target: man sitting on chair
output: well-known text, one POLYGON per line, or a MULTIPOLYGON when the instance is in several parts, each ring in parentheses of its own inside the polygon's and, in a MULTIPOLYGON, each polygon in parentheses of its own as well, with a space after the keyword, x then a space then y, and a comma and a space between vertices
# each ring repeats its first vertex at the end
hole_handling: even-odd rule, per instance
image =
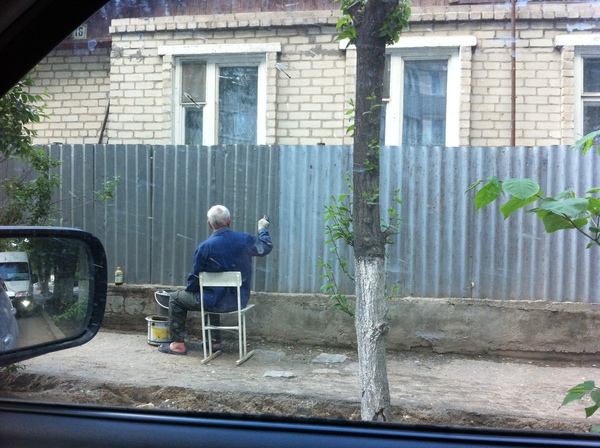
MULTIPOLYGON (((189 274, 185 290, 171 292, 169 303, 170 332, 173 342, 159 346, 158 350, 164 353, 182 355, 188 354, 184 341, 186 335, 185 324, 188 311, 201 311, 198 274, 202 272, 240 271, 242 276, 241 297, 241 304, 244 308, 249 300, 252 275, 252 257, 265 256, 272 251, 273 245, 268 230, 269 221, 265 218, 258 220, 258 237, 247 233, 231 231, 230 226, 231 221, 229 209, 221 205, 215 205, 207 212, 208 224, 213 231, 210 237, 199 245, 194 253, 193 264, 193 271, 189 274)), ((228 312, 237 310, 237 295, 234 288, 204 288, 204 306, 206 311, 221 312, 228 312)), ((220 331, 213 331, 213 350, 222 350, 220 331)), ((211 325, 219 325, 219 315, 210 315, 211 325)))

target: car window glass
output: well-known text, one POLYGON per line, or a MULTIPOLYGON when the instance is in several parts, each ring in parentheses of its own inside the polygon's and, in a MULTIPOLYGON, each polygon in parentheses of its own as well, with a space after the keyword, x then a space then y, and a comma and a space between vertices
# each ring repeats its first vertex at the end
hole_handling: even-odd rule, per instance
MULTIPOLYGON (((360 372, 376 362, 361 359, 356 322, 370 311, 355 296, 372 284, 356 284, 357 278, 380 279, 383 313, 372 334, 385 334, 383 364, 388 363, 394 421, 522 428, 547 411, 539 429, 587 430, 580 401, 561 408, 570 387, 595 378, 597 279, 594 271, 600 252, 597 137, 581 138, 600 129, 600 46, 596 37, 599 3, 547 1, 505 3, 423 0, 412 2, 408 28, 385 46, 380 82, 366 98, 357 98, 356 79, 373 79, 375 70, 359 69, 359 47, 345 34, 339 1, 263 2, 112 0, 49 53, 7 99, 20 107, 5 113, 25 125, 4 145, 1 225, 52 225, 81 228, 99 236, 106 249, 110 275, 105 319, 99 336, 86 346, 22 363, 37 374, 48 361, 57 370, 68 364, 78 374, 145 369, 165 383, 155 395, 120 400, 107 393, 65 395, 63 400, 101 404, 360 419, 360 372), (171 344, 169 298, 177 291, 198 292, 196 255, 204 251, 217 270, 241 270, 253 309, 247 312, 247 343, 236 333, 210 342, 209 352, 223 350, 221 357, 202 363, 207 356, 197 311, 188 313, 185 356, 176 357, 171 344), (224 238, 206 214, 217 203, 229 207, 231 229, 245 234, 235 254, 197 246, 204 241, 224 238), (379 213, 357 216, 356 173, 372 173, 378 166, 380 179, 365 202, 379 213), (208 389, 204 398, 189 398, 186 371, 200 382, 223 378, 224 403, 208 389), (380 126, 363 145, 369 161, 358 165, 355 135, 365 131, 357 124, 364 116, 381 118, 380 126), (504 415, 486 407, 494 387, 506 387, 504 415), (512 401, 518 388, 538 390, 543 403, 512 401), (563 369, 554 384, 528 383, 545 369, 563 369), (354 229, 363 224, 376 226, 373 239, 355 240, 354 229), (239 343, 255 352, 237 367, 239 343), (452 375, 463 379, 439 390, 431 385, 452 375), (356 111, 378 95, 381 99, 357 117, 356 111), (375 268, 364 260, 382 259, 375 268), (316 400, 325 389, 333 396, 316 400), (361 249, 370 256, 354 258, 361 249), (476 419, 477 412, 494 417, 476 419)), ((79 283, 87 281, 84 255, 64 245, 41 254, 20 241, 16 251, 0 249, 0 277, 6 294, 4 332, 9 335, 14 313, 23 341, 36 325, 31 316, 41 316, 69 337, 81 330, 81 312, 88 312, 88 298, 79 296, 79 283), (46 303, 66 269, 70 283, 58 285, 62 299, 46 303), (17 260, 4 252, 27 252, 32 261, 17 260)), ((235 287, 212 293, 237 300, 235 287)), ((585 400, 599 403, 594 387, 585 391, 585 400)), ((5 341, 7 351, 18 347, 16 336, 5 341)), ((47 343, 32 336, 31 345, 47 343)))

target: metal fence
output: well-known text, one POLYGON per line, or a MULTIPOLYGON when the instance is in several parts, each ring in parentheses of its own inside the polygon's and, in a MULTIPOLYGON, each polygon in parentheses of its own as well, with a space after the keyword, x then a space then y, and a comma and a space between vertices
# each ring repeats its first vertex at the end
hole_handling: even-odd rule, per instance
MULTIPOLYGON (((254 290, 287 293, 317 293, 324 282, 318 261, 333 259, 325 242, 324 206, 335 196, 347 192, 352 164, 351 148, 339 146, 233 146, 213 147, 126 145, 60 145, 47 148, 52 156, 61 160, 62 189, 57 197, 63 206, 56 224, 81 228, 95 233, 105 244, 110 268, 122 267, 127 283, 182 285, 191 266, 192 256, 197 244, 209 236, 205 212, 218 202, 231 208, 233 229, 256 233, 256 222, 264 214, 269 215, 275 250, 268 257, 255 260, 254 290), (94 202, 94 191, 119 175, 120 179, 113 202, 94 202)), ((577 154, 565 147, 503 148, 385 147, 382 151, 381 202, 384 213, 396 188, 403 202, 399 209, 403 222, 389 250, 387 266, 388 284, 397 284, 399 296, 599 302, 597 268, 600 251, 595 248, 586 250, 587 241, 572 231, 545 235, 542 224, 532 215, 521 211, 505 222, 495 206, 475 212, 472 193, 464 193, 473 181, 495 175, 501 178, 533 177, 547 194, 556 194, 569 187, 580 193, 600 184, 597 156, 577 154)), ((353 293, 353 283, 339 274, 342 291, 353 293)))

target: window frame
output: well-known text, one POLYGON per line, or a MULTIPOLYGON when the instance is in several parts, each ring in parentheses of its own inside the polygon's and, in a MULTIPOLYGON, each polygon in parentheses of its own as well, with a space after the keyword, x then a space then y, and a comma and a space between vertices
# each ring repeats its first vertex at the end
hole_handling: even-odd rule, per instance
POLYGON ((172 139, 177 144, 185 144, 185 106, 181 103, 182 75, 181 65, 183 61, 195 60, 207 62, 206 75, 207 87, 205 104, 203 112, 203 146, 218 145, 218 66, 256 66, 258 70, 257 113, 257 145, 267 144, 268 74, 267 62, 270 54, 281 52, 281 44, 277 43, 272 44, 247 44, 243 45, 221 44, 163 46, 158 49, 161 56, 173 56, 172 111, 172 139))
POLYGON ((459 52, 459 48, 429 48, 425 51, 415 48, 390 48, 387 52, 390 56, 390 75, 389 98, 386 110, 385 133, 384 144, 388 146, 401 146, 403 133, 404 83, 404 71, 405 61, 430 60, 447 60, 447 66, 445 146, 459 146, 460 98, 461 89, 449 88, 453 86, 460 86, 461 78, 459 52), (390 82, 397 79, 401 82, 390 82))
POLYGON ((595 46, 578 46, 575 50, 574 77, 575 78, 574 85, 575 96, 574 115, 574 126, 575 134, 578 138, 584 136, 584 124, 585 118, 584 107, 586 103, 595 103, 600 104, 600 91, 593 93, 586 93, 583 88, 584 80, 584 59, 589 58, 600 59, 600 46, 595 46))
MULTIPOLYGON (((398 57, 405 55, 409 57, 417 57, 421 55, 426 55, 423 59, 440 58, 448 58, 448 86, 454 87, 447 90, 446 140, 445 147, 460 146, 460 127, 462 108, 461 96, 464 85, 470 88, 470 77, 469 72, 470 66, 462 66, 466 63, 470 64, 470 60, 463 61, 466 48, 474 48, 477 44, 477 38, 472 35, 451 35, 449 36, 402 36, 397 43, 388 46, 386 50, 387 55, 398 57)), ((401 120, 400 109, 397 110, 398 117, 389 117, 389 112, 386 107, 385 135, 383 144, 387 146, 401 146, 402 140, 402 123, 399 124, 399 131, 394 132, 394 127, 401 120)), ((356 47, 350 44, 348 39, 342 39, 339 45, 340 50, 356 51, 356 47)), ((404 82, 402 77, 402 83, 397 83, 404 88, 404 82)), ((401 98, 395 98, 395 101, 399 102, 401 98)), ((391 67, 390 69, 390 79, 392 79, 391 67)), ((390 90, 390 101, 392 95, 390 90)))
POLYGON ((562 62, 566 69, 563 69, 562 75, 566 86, 571 88, 572 96, 568 93, 568 99, 562 99, 566 102, 565 109, 568 113, 572 113, 573 124, 567 129, 571 132, 566 136, 568 142, 572 142, 573 138, 578 139, 583 136, 583 103, 581 99, 583 84, 583 57, 597 55, 600 57, 600 35, 596 34, 580 33, 574 33, 570 34, 558 35, 554 37, 554 45, 561 51, 562 57, 562 62))

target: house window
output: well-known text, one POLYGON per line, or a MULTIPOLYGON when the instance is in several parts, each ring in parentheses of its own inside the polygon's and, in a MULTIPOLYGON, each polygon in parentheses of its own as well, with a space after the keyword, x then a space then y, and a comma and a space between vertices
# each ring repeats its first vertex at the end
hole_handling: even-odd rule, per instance
POLYGON ((268 85, 273 87, 275 82, 274 76, 277 53, 281 52, 281 43, 263 43, 259 44, 228 44, 170 45, 158 47, 158 53, 164 58, 167 76, 172 76, 173 86, 173 139, 178 144, 199 144, 206 145, 229 144, 267 144, 267 110, 274 111, 274 94, 267 95, 268 85), (267 66, 271 67, 271 74, 269 79, 267 66), (170 67, 175 67, 174 73, 170 67))
POLYGON ((259 95, 260 61, 221 61, 217 58, 204 60, 182 59, 179 64, 180 78, 178 113, 176 121, 180 137, 178 140, 188 145, 241 144, 259 144, 258 134, 260 102, 259 95))
POLYGON ((457 49, 429 49, 416 49, 390 50, 387 56, 382 117, 385 124, 382 134, 385 145, 436 146, 458 146, 458 132, 460 72, 457 49))
POLYGON ((582 132, 584 136, 589 133, 600 129, 600 56, 595 57, 582 55, 580 62, 582 66, 581 87, 582 132))

